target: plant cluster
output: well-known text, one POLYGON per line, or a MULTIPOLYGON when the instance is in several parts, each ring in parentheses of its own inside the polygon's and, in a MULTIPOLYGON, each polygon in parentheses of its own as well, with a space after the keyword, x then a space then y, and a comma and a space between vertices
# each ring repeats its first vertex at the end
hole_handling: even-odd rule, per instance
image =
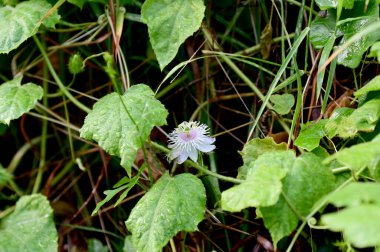
POLYGON ((19 251, 137 251, 142 252, 177 251, 359 251, 369 249, 380 250, 380 39, 379 0, 250 0, 246 1, 160 0, 90 0, 35 0, 17 1, 3 0, 0 6, 0 181, 0 252, 19 251))

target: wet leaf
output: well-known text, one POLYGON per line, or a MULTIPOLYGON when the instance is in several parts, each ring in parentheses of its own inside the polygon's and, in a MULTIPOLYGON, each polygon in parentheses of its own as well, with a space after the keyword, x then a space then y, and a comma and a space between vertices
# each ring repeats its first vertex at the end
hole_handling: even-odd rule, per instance
POLYGON ((196 31, 198 30, 204 17, 205 6, 203 0, 174 0, 170 1, 158 0, 146 0, 142 6, 141 15, 142 21, 148 25, 148 30, 152 46, 160 66, 161 70, 172 61, 176 55, 179 48, 184 41, 196 31))
POLYGON ((158 100, 154 98, 154 93, 149 87, 143 84, 133 85, 122 97, 116 93, 112 93, 105 96, 95 103, 92 111, 86 116, 84 124, 80 130, 81 137, 91 140, 97 141, 100 146, 111 155, 116 155, 121 157, 121 164, 126 170, 130 177, 131 167, 137 153, 137 151, 148 138, 153 127, 166 124, 166 119, 168 112, 158 100))
POLYGON ((38 100, 42 98, 43 92, 42 88, 36 84, 30 83, 25 84, 21 85, 22 76, 19 76, 10 81, 3 83, 0 87, 0 123, 4 123, 9 125, 11 120, 19 118, 20 116, 34 108, 38 100))
POLYGON ((49 252, 58 250, 58 238, 53 217, 53 211, 46 197, 39 194, 35 194, 27 196, 22 196, 17 202, 15 211, 0 222, 0 252, 17 251, 30 251, 49 252))
POLYGON ((176 233, 183 230, 189 232, 197 230, 198 223, 203 219, 206 205, 206 195, 204 187, 201 181, 193 175, 188 173, 178 175, 174 177, 170 177, 166 172, 151 189, 151 190, 142 197, 133 209, 126 223, 127 228, 131 231, 133 244, 137 251, 144 252, 157 252, 161 250, 176 233))
MULTIPOLYGON (((39 27, 39 22, 48 12, 52 7, 47 1, 41 0, 31 0, 27 1, 21 2, 14 7, 10 6, 6 6, 0 7, 0 53, 7 53, 16 48, 22 43, 37 32, 39 27)), ((49 28, 54 28, 56 23, 59 21, 60 17, 55 11, 53 14, 45 18, 42 23, 49 28)))

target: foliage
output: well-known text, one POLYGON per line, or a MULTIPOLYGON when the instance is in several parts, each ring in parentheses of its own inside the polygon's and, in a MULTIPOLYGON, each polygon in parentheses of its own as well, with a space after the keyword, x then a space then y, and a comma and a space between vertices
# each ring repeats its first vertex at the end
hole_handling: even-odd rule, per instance
POLYGON ((0 5, 0 80, 0 164, 0 251, 179 251, 291 251, 296 246, 299 251, 335 250, 334 245, 344 244, 348 251, 380 248, 380 205, 378 197, 380 190, 380 97, 379 50, 380 30, 379 0, 254 1, 148 0, 144 1, 60 0, 53 4, 45 0, 4 1, 0 5), (192 157, 186 161, 170 160, 169 133, 179 125, 183 125, 175 134, 181 141, 176 142, 175 156, 192 157))

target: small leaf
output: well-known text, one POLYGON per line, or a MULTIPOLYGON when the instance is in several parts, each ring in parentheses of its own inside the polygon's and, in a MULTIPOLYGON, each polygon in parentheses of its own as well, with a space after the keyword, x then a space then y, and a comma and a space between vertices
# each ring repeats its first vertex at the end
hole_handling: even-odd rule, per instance
POLYGON ((293 106, 295 102, 294 96, 291 94, 283 94, 281 95, 275 94, 270 97, 270 100, 273 104, 274 109, 278 114, 283 115, 288 114, 293 106))
POLYGON ((42 88, 33 83, 29 83, 22 85, 21 84, 22 75, 1 85, 0 86, 0 123, 4 123, 9 125, 10 120, 16 119, 33 108, 34 108, 38 100, 42 98, 43 92, 42 88))
POLYGON ((300 217, 306 217, 310 212, 314 204, 321 198, 335 188, 334 176, 329 168, 323 165, 318 157, 309 153, 302 155, 296 159, 292 166, 285 166, 284 168, 288 169, 287 175, 284 179, 282 193, 278 202, 272 206, 259 208, 263 217, 265 226, 268 228, 272 237, 274 244, 276 244, 279 240, 288 235, 296 228, 300 217))
POLYGON ((311 151, 319 146, 320 141, 324 136, 325 135, 324 131, 324 127, 328 120, 324 119, 323 119, 319 121, 315 123, 315 122, 308 123, 308 124, 303 126, 300 133, 294 143, 297 146, 305 149, 309 151, 311 151))
POLYGON ((285 176, 287 172, 286 166, 291 166, 295 159, 295 154, 291 151, 277 151, 269 152, 262 155, 253 163, 250 164, 254 166, 251 173, 247 175, 247 179, 242 183, 227 190, 222 193, 221 204, 223 210, 234 212, 238 212, 248 207, 269 206, 274 205, 278 200, 282 187, 282 183, 281 181, 285 176))
MULTIPOLYGON (((379 91, 380 89, 380 75, 378 75, 370 81, 364 86, 354 93, 355 98, 356 97, 359 97, 364 95, 368 93, 368 92, 375 91, 379 91)), ((380 44, 379 42, 379 46, 380 48, 380 44)))
POLYGON ((4 185, 10 180, 11 180, 12 176, 6 169, 5 170, 1 164, 0 165, 0 187, 4 185))
POLYGON ((0 230, 0 251, 30 251, 49 252, 58 250, 58 237, 53 218, 53 211, 46 197, 35 193, 34 195, 24 196, 17 201, 15 211, 6 218, 1 221, 0 230))
POLYGON ((243 159, 244 164, 243 166, 239 168, 239 172, 237 177, 240 179, 245 179, 248 172, 252 167, 251 163, 255 161, 258 157, 265 153, 278 150, 279 151, 286 151, 288 146, 284 143, 278 144, 273 140, 273 138, 268 137, 263 139, 257 138, 251 140, 247 143, 244 146, 243 151, 239 152, 243 159))
POLYGON ((198 223, 203 219, 206 203, 206 195, 204 187, 201 181, 193 175, 188 173, 181 174, 171 178, 166 172, 151 189, 151 190, 142 197, 133 209, 126 223, 127 228, 131 231, 133 244, 137 251, 144 252, 159 252, 177 232, 182 231, 191 232, 197 230, 198 223))
MULTIPOLYGON (((38 31, 39 22, 48 12, 52 7, 47 1, 41 0, 32 0, 26 1, 20 3, 15 7, 8 6, 0 7, 0 53, 7 53, 16 48, 22 43, 38 31)), ((45 18, 42 23, 49 28, 54 28, 55 24, 59 21, 60 17, 55 11, 53 14, 45 18)))
POLYGON ((141 15, 142 21, 148 25, 148 29, 150 40, 160 66, 161 70, 173 60, 181 44, 199 28, 204 17, 205 6, 203 0, 173 0, 169 2, 162 0, 146 0, 142 6, 141 15))
POLYGON ((160 102, 154 98, 154 93, 147 85, 140 84, 130 87, 126 93, 122 96, 116 93, 112 93, 105 96, 96 102, 91 112, 86 116, 84 124, 80 130, 80 134, 83 138, 97 141, 100 146, 111 155, 116 155, 121 157, 121 164, 126 170, 130 177, 132 163, 135 158, 137 151, 148 138, 153 127, 166 124, 166 119, 168 112, 160 102))

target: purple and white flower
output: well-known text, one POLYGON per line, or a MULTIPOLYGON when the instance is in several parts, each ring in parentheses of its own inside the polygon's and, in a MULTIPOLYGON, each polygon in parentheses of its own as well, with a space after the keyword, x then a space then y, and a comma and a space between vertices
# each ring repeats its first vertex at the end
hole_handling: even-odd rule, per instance
POLYGON ((172 149, 169 155, 169 159, 172 160, 177 159, 178 164, 181 164, 189 158, 195 162, 197 162, 198 156, 198 151, 207 153, 215 149, 215 145, 213 145, 215 138, 208 136, 209 131, 208 126, 195 121, 189 122, 184 121, 175 129, 169 135, 169 143, 168 147, 172 149))

